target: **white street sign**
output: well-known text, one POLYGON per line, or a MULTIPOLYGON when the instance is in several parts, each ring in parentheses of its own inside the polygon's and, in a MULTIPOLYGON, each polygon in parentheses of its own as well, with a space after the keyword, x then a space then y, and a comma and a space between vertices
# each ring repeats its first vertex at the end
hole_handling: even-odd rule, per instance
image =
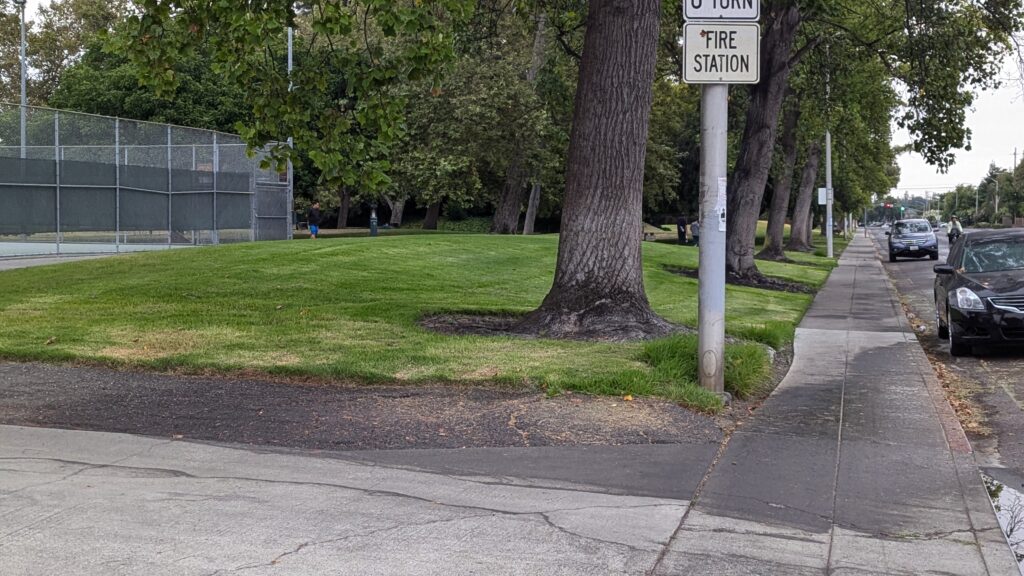
POLYGON ((818 189, 818 204, 823 206, 827 204, 827 188, 822 187, 818 189))
POLYGON ((758 21, 760 14, 760 0, 684 0, 684 14, 686 20, 727 20, 758 21))
POLYGON ((684 82, 691 84, 755 84, 759 82, 760 65, 760 25, 752 23, 687 22, 684 26, 684 55, 683 76, 684 82))

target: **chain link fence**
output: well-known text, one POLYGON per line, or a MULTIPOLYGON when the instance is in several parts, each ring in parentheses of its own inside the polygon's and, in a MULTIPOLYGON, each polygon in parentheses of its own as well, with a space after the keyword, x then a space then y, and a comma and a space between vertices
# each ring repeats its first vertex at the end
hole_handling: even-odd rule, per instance
POLYGON ((261 169, 262 150, 251 156, 239 136, 211 131, 42 108, 0 103, 0 257, 9 256, 136 251, 245 241, 290 239, 292 192, 290 174, 261 169))

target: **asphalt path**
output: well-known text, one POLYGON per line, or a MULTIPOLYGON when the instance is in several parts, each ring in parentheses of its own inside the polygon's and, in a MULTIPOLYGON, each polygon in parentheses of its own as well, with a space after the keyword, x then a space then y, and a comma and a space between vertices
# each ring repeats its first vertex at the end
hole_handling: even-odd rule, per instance
MULTIPOLYGON (((927 259, 900 259, 895 263, 889 263, 887 257, 881 259, 903 302, 909 311, 925 323, 926 329, 919 333, 919 341, 933 362, 952 376, 979 390, 976 399, 984 411, 991 434, 970 434, 972 443, 986 472, 998 480, 1019 490, 1024 487, 1024 375, 1024 346, 1013 349, 977 349, 975 356, 955 358, 950 355, 948 342, 938 338, 935 324, 934 277, 933 267, 937 262, 927 259)), ((882 229, 871 229, 880 256, 886 256, 886 238, 882 229)), ((948 251, 948 243, 945 234, 939 232, 940 262, 944 262, 948 251)))

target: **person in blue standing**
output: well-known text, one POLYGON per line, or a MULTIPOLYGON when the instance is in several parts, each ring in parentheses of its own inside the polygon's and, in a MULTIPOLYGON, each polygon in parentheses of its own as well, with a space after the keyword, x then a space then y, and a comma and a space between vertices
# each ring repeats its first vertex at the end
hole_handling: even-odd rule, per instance
POLYGON ((322 218, 320 210, 320 202, 314 202, 309 211, 307 219, 311 239, 316 239, 319 232, 319 228, 322 218))
POLYGON ((679 245, 685 245, 687 242, 687 230, 688 224, 685 216, 679 215, 676 221, 677 226, 678 242, 679 245))

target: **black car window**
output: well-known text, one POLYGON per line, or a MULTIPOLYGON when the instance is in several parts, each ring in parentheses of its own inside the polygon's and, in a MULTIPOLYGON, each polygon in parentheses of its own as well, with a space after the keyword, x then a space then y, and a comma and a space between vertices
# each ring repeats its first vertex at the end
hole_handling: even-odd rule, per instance
POLYGON ((1019 238, 1001 239, 982 242, 975 242, 965 248, 963 258, 963 267, 966 273, 985 273, 1024 269, 1024 237, 1019 238))
POLYGON ((932 232, 932 226, 926 221, 902 221, 896 223, 894 227, 895 234, 898 235, 914 233, 923 233, 932 232))

